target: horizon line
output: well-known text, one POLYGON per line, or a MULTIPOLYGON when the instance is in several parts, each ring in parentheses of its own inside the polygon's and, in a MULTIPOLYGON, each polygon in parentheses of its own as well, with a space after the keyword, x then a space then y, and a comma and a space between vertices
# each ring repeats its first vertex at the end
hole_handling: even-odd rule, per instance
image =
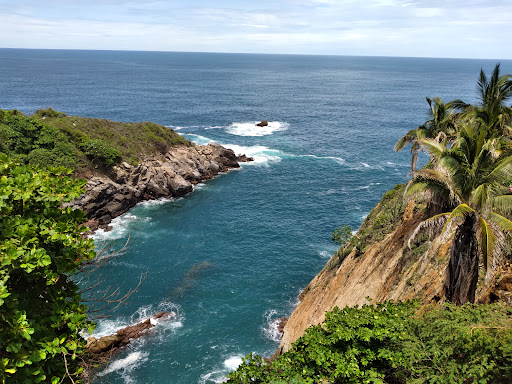
POLYGON ((402 56, 380 55, 364 55, 342 54, 333 54, 293 53, 279 53, 257 52, 227 52, 205 51, 182 51, 150 50, 144 50, 108 49, 71 48, 37 48, 15 47, 0 47, 0 50, 28 50, 51 51, 82 51, 105 52, 127 52, 150 53, 170 53, 211 54, 223 54, 258 55, 293 56, 315 56, 338 57, 356 57, 379 58, 398 58, 421 59, 438 59, 461 60, 467 60, 512 61, 512 58, 508 59, 504 58, 491 58, 465 57, 445 57, 423 56, 402 56))

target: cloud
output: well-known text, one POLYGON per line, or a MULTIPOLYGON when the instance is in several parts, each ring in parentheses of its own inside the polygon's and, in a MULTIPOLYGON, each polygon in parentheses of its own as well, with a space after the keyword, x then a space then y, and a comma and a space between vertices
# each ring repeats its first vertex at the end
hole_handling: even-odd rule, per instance
POLYGON ((0 39, 6 47, 102 49, 167 50, 278 53, 307 53, 365 55, 457 57, 478 57, 498 59, 512 58, 512 53, 505 50, 512 31, 512 5, 509 1, 459 0, 346 0, 261 0, 256 3, 232 0, 218 0, 214 6, 205 0, 177 0, 172 2, 156 0, 90 0, 86 3, 75 0, 22 1, 4 0, 0 5, 0 39))

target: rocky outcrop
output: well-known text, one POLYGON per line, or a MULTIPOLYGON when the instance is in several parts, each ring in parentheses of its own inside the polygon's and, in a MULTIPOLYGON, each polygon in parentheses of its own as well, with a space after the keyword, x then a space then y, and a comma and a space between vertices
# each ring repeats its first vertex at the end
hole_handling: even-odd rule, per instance
MULTIPOLYGON (((330 311, 335 307, 358 306, 390 300, 401 301, 409 299, 416 299, 423 303, 443 301, 447 268, 450 256, 450 250, 453 239, 448 238, 435 237, 422 248, 411 249, 408 243, 412 234, 423 218, 423 211, 415 209, 414 202, 410 202, 397 226, 381 240, 375 242, 362 254, 357 254, 355 249, 340 263, 330 263, 309 283, 300 296, 300 302, 285 325, 282 339, 277 354, 287 351, 295 340, 302 336, 308 327, 319 324, 325 320, 325 312, 330 311)), ((494 273, 488 273, 479 280, 476 293, 476 301, 482 303, 501 301, 512 303, 512 266, 505 264, 494 273)), ((336 253, 331 261, 337 257, 336 253)))
POLYGON ((89 220, 86 225, 93 230, 105 226, 114 218, 124 213, 139 202, 144 200, 182 196, 192 191, 194 184, 210 179, 216 175, 229 169, 239 167, 238 162, 253 161, 244 155, 237 157, 234 152, 214 143, 203 146, 173 146, 162 158, 149 158, 136 166, 132 166, 125 162, 113 168, 108 175, 91 177, 85 186, 86 193, 69 204, 72 208, 82 209, 89 220))
POLYGON ((87 339, 87 343, 86 347, 88 351, 94 355, 110 354, 127 345, 134 339, 141 337, 150 329, 154 327, 158 321, 173 319, 176 315, 172 312, 161 312, 135 325, 126 327, 118 331, 114 334, 98 338, 91 336, 87 339))
POLYGON ((256 126, 261 127, 268 126, 268 120, 265 120, 261 121, 262 122, 256 124, 256 126))

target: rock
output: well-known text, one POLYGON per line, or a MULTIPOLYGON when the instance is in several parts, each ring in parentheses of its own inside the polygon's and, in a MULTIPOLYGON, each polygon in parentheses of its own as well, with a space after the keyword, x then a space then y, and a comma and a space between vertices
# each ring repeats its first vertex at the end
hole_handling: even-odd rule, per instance
POLYGON ((264 120, 260 122, 255 125, 261 127, 268 126, 268 120, 264 120))
POLYGON ((252 161, 247 156, 243 155, 237 157, 234 152, 215 143, 211 143, 205 146, 174 146, 161 158, 151 158, 146 160, 134 167, 125 162, 113 168, 108 175, 92 177, 85 186, 86 193, 65 206, 83 210, 92 231, 99 227, 104 228, 114 218, 126 212, 142 200, 172 197, 179 197, 191 192, 194 184, 207 180, 222 172, 239 167, 238 161, 252 161))
POLYGON ((277 329, 279 333, 283 334, 284 330, 284 328, 287 322, 288 322, 288 318, 283 316, 283 317, 279 319, 279 321, 277 329))
POLYGON ((237 156, 237 161, 240 162, 249 162, 254 161, 254 159, 253 157, 249 157, 244 154, 237 156))
POLYGON ((104 336, 98 339, 92 336, 87 339, 86 347, 89 352, 95 355, 100 355, 114 352, 130 343, 134 339, 138 338, 145 334, 150 329, 155 326, 155 323, 150 320, 167 320, 175 317, 177 315, 173 312, 160 312, 154 316, 132 326, 126 327, 118 331, 113 335, 104 336))

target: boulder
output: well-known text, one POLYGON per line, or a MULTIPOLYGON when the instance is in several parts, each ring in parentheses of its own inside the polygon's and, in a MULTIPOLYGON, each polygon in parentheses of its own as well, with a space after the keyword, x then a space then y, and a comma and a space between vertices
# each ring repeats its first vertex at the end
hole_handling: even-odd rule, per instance
POLYGON ((265 120, 261 121, 262 122, 256 124, 256 126, 261 127, 268 126, 268 120, 265 120))

